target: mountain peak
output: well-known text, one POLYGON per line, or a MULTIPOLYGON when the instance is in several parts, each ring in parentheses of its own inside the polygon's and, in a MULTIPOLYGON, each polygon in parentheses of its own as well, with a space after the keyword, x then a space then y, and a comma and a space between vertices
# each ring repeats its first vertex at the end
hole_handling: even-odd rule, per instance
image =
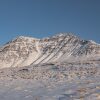
POLYGON ((84 57, 90 59, 94 57, 100 56, 100 45, 91 40, 87 41, 86 40, 82 40, 78 37, 73 35, 74 34, 68 33, 58 33, 60 34, 56 34, 55 36, 42 39, 39 39, 31 37, 20 36, 14 39, 10 42, 5 45, 1 48, 0 49, 0 67, 17 67, 26 66, 31 64, 31 65, 43 63, 61 62, 66 62, 72 59, 73 58, 75 62, 77 56, 77 60, 81 60, 84 59, 85 61, 84 57))
POLYGON ((62 33, 57 33, 53 36, 60 36, 58 37, 63 36, 71 36, 78 37, 76 36, 72 33, 71 32, 67 33, 61 32, 62 33))
POLYGON ((28 41, 33 40, 39 40, 36 38, 24 36, 18 36, 17 38, 13 39, 13 41, 18 40, 30 40, 28 41))
POLYGON ((37 41, 37 38, 30 37, 26 36, 18 36, 17 39, 36 39, 37 41))

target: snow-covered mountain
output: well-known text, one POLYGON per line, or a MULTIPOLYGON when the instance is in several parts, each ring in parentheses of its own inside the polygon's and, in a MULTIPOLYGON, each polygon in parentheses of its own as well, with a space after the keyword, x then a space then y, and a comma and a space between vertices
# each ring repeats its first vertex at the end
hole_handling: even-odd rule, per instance
POLYGON ((83 40, 71 34, 63 33, 61 33, 54 36, 46 38, 40 39, 30 37, 26 37, 22 36, 16 38, 6 44, 0 48, 0 100, 53 100, 100 100, 100 44, 98 44, 91 40, 83 40))
POLYGON ((40 39, 30 37, 26 37, 22 36, 16 38, 6 44, 0 48, 0 68, 11 67, 21 67, 31 65, 47 63, 57 63, 68 62, 83 61, 88 59, 89 60, 100 60, 100 44, 98 44, 91 40, 87 41, 88 40, 83 40, 79 38, 78 37, 68 33, 61 33, 54 36, 46 38, 40 39))

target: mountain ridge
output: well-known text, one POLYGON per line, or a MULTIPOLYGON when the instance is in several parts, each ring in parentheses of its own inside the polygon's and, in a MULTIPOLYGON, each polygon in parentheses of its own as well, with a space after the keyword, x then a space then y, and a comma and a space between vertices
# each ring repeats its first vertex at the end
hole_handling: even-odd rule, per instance
POLYGON ((66 62, 74 59, 75 61, 78 60, 84 60, 93 58, 94 59, 95 57, 98 58, 100 57, 100 44, 98 44, 95 42, 91 40, 83 40, 76 36, 72 34, 66 33, 61 33, 54 35, 54 36, 41 39, 39 39, 31 37, 20 36, 14 39, 6 44, 0 48, 0 68, 9 67, 21 67, 25 66, 38 64, 43 63, 51 63, 62 62, 66 62))

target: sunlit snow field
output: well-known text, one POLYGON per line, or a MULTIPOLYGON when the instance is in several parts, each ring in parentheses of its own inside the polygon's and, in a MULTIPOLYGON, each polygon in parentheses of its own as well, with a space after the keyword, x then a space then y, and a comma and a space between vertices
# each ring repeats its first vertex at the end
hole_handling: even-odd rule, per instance
POLYGON ((96 78, 94 81, 94 79, 84 80, 68 81, 64 82, 54 82, 48 81, 44 82, 40 81, 35 81, 28 79, 12 79, 14 80, 10 79, 2 80, 1 78, 0 83, 0 100, 100 100, 100 78, 96 78))
MULTIPOLYGON (((65 75, 64 71, 66 71, 66 70, 60 67, 58 70, 55 65, 38 65, 40 66, 30 67, 18 68, 4 69, 0 70, 0 100, 100 100, 100 76, 95 74, 96 75, 89 74, 85 75, 85 77, 82 76, 82 71, 80 77, 78 76, 76 77, 72 68, 72 71, 70 71, 69 76, 65 75), (44 74, 43 76, 43 72, 44 74), (66 77, 63 77, 64 76, 66 77)), ((90 74, 92 72, 91 70, 90 74)), ((98 70, 97 73, 99 70, 98 68, 98 70)), ((75 69, 75 66, 74 67, 75 69)), ((87 71, 88 73, 88 70, 87 71)), ((93 71, 94 73, 94 70, 93 71)))

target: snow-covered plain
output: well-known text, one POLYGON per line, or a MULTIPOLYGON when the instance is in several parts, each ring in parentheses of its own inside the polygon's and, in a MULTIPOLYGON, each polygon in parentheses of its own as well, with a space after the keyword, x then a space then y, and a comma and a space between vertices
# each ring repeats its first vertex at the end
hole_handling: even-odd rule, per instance
POLYGON ((75 63, 68 63, 59 65, 49 64, 35 65, 34 67, 33 65, 19 68, 5 68, 0 70, 0 100, 100 100, 100 62, 96 63, 95 62, 91 63, 85 63, 84 61, 84 64, 77 62, 79 63, 73 62, 75 63))
POLYGON ((26 80, 20 79, 13 80, 9 79, 2 80, 1 78, 0 83, 0 100, 100 100, 100 78, 92 79, 93 78, 86 80, 85 80, 70 81, 62 82, 57 83, 59 82, 53 83, 55 82, 48 81, 44 83, 41 81, 26 80))

